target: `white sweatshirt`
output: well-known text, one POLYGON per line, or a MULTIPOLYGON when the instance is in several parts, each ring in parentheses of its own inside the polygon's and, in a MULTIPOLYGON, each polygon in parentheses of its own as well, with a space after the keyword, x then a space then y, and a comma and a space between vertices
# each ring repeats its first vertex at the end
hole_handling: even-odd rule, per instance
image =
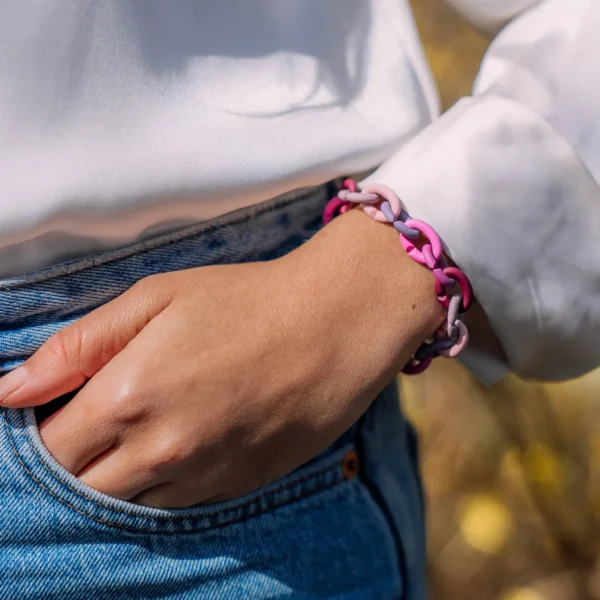
POLYGON ((442 236, 452 257, 466 272, 505 349, 510 368, 528 377, 561 378, 577 375, 600 364, 600 2, 592 0, 452 0, 453 4, 486 29, 497 29, 514 17, 497 37, 485 59, 473 93, 440 117, 437 96, 407 0, 2 0, 0 12, 0 276, 16 275, 217 215, 301 187, 382 165, 369 179, 394 187, 413 216, 430 222, 442 236))

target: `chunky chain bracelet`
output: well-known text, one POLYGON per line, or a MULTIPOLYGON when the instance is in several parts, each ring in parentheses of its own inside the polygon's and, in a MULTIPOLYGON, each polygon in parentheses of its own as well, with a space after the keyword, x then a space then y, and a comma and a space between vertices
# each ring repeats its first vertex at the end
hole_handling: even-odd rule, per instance
POLYGON ((443 254, 443 246, 440 238, 433 228, 423 221, 411 218, 404 209, 397 195, 387 186, 380 184, 368 184, 360 191, 355 180, 347 179, 336 197, 329 201, 325 209, 323 217, 324 224, 329 223, 334 217, 360 205, 365 213, 377 221, 391 224, 399 232, 401 245, 412 259, 430 269, 435 277, 435 290, 438 300, 448 312, 447 320, 432 337, 423 343, 402 371, 407 374, 417 374, 423 372, 431 363, 434 358, 441 356, 452 358, 458 356, 468 344, 469 333, 461 317, 472 304, 473 294, 470 282, 464 272, 457 268, 449 265, 443 254))

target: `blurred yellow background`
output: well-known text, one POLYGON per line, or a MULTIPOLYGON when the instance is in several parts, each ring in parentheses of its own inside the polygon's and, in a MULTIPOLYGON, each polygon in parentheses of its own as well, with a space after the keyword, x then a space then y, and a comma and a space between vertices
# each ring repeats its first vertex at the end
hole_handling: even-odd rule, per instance
MULTIPOLYGON (((422 463, 428 496, 430 576, 433 600, 600 600, 600 372, 565 384, 526 384, 513 376, 491 389, 485 389, 457 363, 440 359, 424 376, 402 379, 407 412, 420 430, 422 443, 422 463)), ((489 41, 474 31, 439 0, 412 0, 425 47, 440 88, 444 109, 461 97, 467 95, 489 41)))

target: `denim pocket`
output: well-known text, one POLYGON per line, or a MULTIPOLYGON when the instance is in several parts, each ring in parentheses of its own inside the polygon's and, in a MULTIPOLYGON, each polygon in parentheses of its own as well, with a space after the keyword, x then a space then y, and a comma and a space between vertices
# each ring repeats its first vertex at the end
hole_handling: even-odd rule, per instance
POLYGON ((123 597, 155 597, 241 600, 275 598, 346 598, 350 600, 396 600, 402 596, 403 584, 393 537, 385 518, 358 475, 357 455, 352 441, 329 450, 277 482, 237 500, 184 510, 159 510, 123 502, 96 492, 65 471, 48 453, 39 436, 33 411, 1 409, 0 420, 0 507, 0 533, 2 577, 0 581, 1 598, 94 598, 111 600, 123 597))
POLYGON ((56 501, 100 524, 143 533, 178 533, 214 529, 250 519, 283 506, 299 504, 329 489, 342 484, 353 477, 348 465, 348 456, 353 456, 353 442, 349 439, 343 446, 332 447, 308 463, 279 480, 261 489, 235 500, 187 509, 157 509, 138 505, 108 496, 89 487, 63 468, 48 451, 41 440, 34 411, 2 409, 4 432, 14 458, 30 479, 56 501))

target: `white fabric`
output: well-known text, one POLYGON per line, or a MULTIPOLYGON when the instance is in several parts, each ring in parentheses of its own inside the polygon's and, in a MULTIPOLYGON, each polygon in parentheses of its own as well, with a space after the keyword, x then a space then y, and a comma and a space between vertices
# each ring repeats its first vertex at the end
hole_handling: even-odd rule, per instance
MULTIPOLYGON (((531 378, 560 379, 578 375, 600 364, 600 189, 597 182, 600 177, 600 70, 596 58, 600 50, 600 4, 589 0, 549 0, 524 13, 497 37, 485 59, 472 98, 464 99, 413 139, 371 177, 386 182, 401 195, 410 212, 433 224, 447 244, 455 261, 469 274, 476 292, 506 352, 511 369, 531 378)), ((466 360, 483 377, 491 381, 498 376, 471 353, 466 360)))
POLYGON ((437 95, 423 58, 407 2, 393 0, 220 0, 212 2, 182 0, 7 0, 0 3, 0 274, 19 273, 105 247, 116 247, 149 233, 208 218, 268 198, 297 187, 320 183, 343 172, 357 172, 376 166, 438 114, 437 95))
POLYGON ((447 0, 447 3, 455 9, 460 14, 476 26, 486 32, 495 33, 521 12, 530 7, 538 3, 539 0, 447 0))
MULTIPOLYGON (((561 378, 577 375, 600 364, 600 194, 600 66, 600 4, 590 0, 450 0, 466 15, 485 29, 497 28, 523 10, 497 37, 484 62, 473 94, 439 118, 437 95, 406 0, 220 0, 216 2, 144 0, 6 0, 0 10, 0 275, 18 274, 238 208, 295 188, 384 164, 371 178, 394 187, 413 215, 433 223, 455 260, 471 277, 477 295, 506 350, 510 368, 528 377, 561 378)), ((504 368, 471 356, 466 360, 488 380, 497 378, 504 368)))

